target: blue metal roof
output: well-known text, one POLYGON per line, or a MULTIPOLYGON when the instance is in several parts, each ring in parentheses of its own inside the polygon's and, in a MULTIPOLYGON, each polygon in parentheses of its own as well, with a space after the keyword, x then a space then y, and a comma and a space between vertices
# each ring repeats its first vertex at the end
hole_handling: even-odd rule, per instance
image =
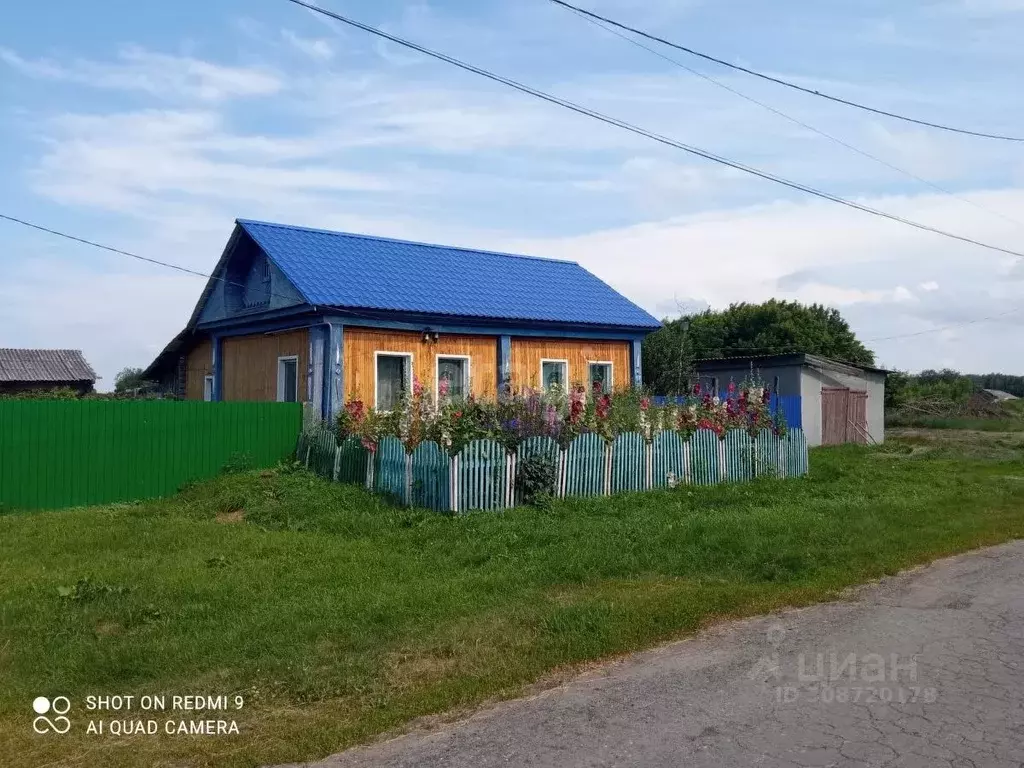
POLYGON ((656 319, 575 262, 555 260, 427 244, 239 219, 237 223, 245 230, 312 305, 469 317, 651 329, 661 326, 656 319))

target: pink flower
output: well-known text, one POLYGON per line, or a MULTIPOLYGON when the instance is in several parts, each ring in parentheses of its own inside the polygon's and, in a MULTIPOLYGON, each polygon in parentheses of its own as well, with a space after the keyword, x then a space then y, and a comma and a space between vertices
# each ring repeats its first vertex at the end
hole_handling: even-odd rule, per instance
POLYGON ((422 396, 423 390, 423 386, 418 377, 414 376, 413 381, 413 392, 414 396, 418 397, 422 396))
POLYGON ((649 409, 651 402, 649 398, 645 397, 641 399, 640 404, 641 409, 645 411, 649 409))
POLYGON ((439 397, 443 398, 448 396, 450 389, 450 381, 448 378, 444 378, 439 381, 438 386, 438 391, 439 397))
POLYGON ((693 390, 693 394, 696 395, 700 395, 701 393, 701 386, 699 382, 694 385, 693 390))
POLYGON ((730 395, 734 394, 736 390, 736 386, 734 381, 730 381, 728 385, 728 391, 730 395))

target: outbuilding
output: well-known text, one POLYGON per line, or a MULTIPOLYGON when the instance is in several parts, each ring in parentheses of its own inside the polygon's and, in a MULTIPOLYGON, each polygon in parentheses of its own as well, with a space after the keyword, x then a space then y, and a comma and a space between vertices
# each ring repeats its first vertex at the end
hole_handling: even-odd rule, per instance
POLYGON ((752 376, 757 377, 780 396, 799 396, 802 427, 809 446, 849 443, 880 443, 884 441, 884 410, 886 371, 879 368, 843 362, 811 354, 787 354, 771 356, 722 358, 697 361, 696 368, 702 385, 724 393, 730 381, 740 382, 752 376))

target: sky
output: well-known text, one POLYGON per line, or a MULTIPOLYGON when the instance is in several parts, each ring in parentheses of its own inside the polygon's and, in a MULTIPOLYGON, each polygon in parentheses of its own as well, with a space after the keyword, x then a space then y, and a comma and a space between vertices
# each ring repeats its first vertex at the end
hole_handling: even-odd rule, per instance
MULTIPOLYGON (((775 297, 836 306, 885 367, 914 371, 938 367, 1023 374, 1024 266, 1020 260, 819 200, 561 109, 342 25, 284 0, 182 0, 172 3, 54 1, 46 4, 12 3, 0 15, 0 212, 202 272, 211 272, 238 217, 576 260, 659 318, 775 297)), ((953 135, 869 114, 766 83, 670 49, 661 51, 701 74, 791 117, 792 121, 632 44, 546 0, 321 0, 324 7, 688 144, 901 216, 1017 251, 1024 251, 1024 145, 953 135), (878 163, 810 129, 814 128, 880 159, 878 163)), ((577 4, 733 62, 879 108, 980 131, 1024 135, 1020 80, 1024 70, 1024 0, 862 0, 840 3, 740 0, 580 0, 577 4)), ((107 390, 123 366, 146 366, 187 321, 205 281, 0 221, 0 346, 83 349, 107 390)))

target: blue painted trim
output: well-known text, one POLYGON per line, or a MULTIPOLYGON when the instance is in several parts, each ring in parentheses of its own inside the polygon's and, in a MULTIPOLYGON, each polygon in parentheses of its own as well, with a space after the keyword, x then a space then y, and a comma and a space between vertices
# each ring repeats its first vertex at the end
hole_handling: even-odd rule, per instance
POLYGON ((498 379, 499 387, 502 387, 511 380, 511 335, 504 334, 498 337, 498 379))
POLYGON ((325 416, 333 422, 339 412, 344 406, 343 378, 344 368, 344 326, 340 324, 329 323, 328 341, 325 351, 326 355, 325 364, 325 416))
POLYGON ((222 401, 223 397, 223 348, 220 336, 214 335, 212 340, 211 368, 213 379, 213 387, 212 400, 216 402, 222 401))
POLYGON ((634 387, 638 387, 642 386, 642 340, 634 339, 631 343, 631 379, 634 387))
MULTIPOLYGON (((300 305, 300 306, 262 312, 255 314, 241 314, 226 319, 196 324, 196 331, 233 330, 239 327, 250 327, 255 324, 263 324, 284 318, 308 317, 314 313, 316 309, 308 305, 300 305)), ((310 323, 316 323, 316 319, 311 319, 310 323)))
POLYGON ((306 319, 281 320, 274 322, 252 324, 229 329, 217 330, 217 335, 224 338, 265 333, 271 333, 292 330, 303 330, 321 324, 326 321, 322 318, 313 317, 306 319))
POLYGON ((655 329, 645 330, 599 329, 580 329, 551 326, 507 324, 494 326, 445 323, 415 322, 358 317, 335 314, 331 309, 324 309, 325 314, 331 322, 341 322, 350 327, 362 327, 412 331, 420 333, 428 329, 439 333, 499 336, 503 335, 514 336, 564 338, 578 338, 612 340, 639 341, 655 329))

